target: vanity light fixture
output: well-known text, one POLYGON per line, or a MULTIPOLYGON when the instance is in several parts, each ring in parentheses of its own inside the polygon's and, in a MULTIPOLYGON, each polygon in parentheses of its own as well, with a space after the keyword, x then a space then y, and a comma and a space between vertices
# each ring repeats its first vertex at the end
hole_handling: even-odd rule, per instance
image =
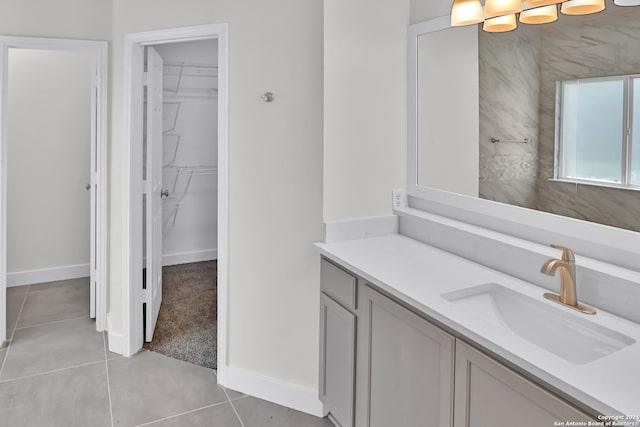
POLYGON ((545 6, 549 5, 561 3, 563 0, 529 0, 525 2, 530 6, 535 7, 537 7, 545 6))
POLYGON ((605 0, 569 0, 561 4, 561 13, 568 15, 582 15, 596 13, 601 11, 605 9, 605 0))
POLYGON ((556 3, 551 5, 549 5, 526 10, 520 13, 519 22, 526 24, 544 24, 553 22, 558 19, 557 7, 556 3))
POLYGON ((512 15, 507 15, 491 18, 485 20, 483 26, 483 30, 487 32, 505 32, 513 30, 517 27, 516 18, 516 14, 510 14, 512 15))
MULTIPOLYGON (((606 9, 605 0, 529 0, 525 2, 520 0, 485 0, 484 8, 479 0, 454 0, 451 13, 451 26, 463 26, 483 23, 483 29, 488 32, 504 32, 514 30, 517 26, 515 14, 520 14, 520 22, 527 24, 541 24, 554 22, 558 19, 557 10, 557 4, 561 4, 560 12, 567 15, 583 15, 596 13, 606 9)), ((640 6, 640 0, 614 0, 614 4, 618 6, 640 6)))
POLYGON ((496 18, 494 17, 509 15, 521 12, 523 9, 523 4, 521 0, 485 0, 485 14, 486 18, 496 18))
POLYGON ((479 0, 454 0, 451 15, 451 26, 463 26, 477 24, 484 21, 484 13, 483 8, 479 0))

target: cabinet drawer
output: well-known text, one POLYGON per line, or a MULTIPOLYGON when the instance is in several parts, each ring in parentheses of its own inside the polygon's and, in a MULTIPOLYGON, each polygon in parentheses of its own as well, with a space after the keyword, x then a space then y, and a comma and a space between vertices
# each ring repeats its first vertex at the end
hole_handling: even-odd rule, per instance
POLYGON ((324 258, 321 262, 321 291, 330 296, 339 303, 352 310, 356 310, 356 277, 350 274, 326 260, 324 258))

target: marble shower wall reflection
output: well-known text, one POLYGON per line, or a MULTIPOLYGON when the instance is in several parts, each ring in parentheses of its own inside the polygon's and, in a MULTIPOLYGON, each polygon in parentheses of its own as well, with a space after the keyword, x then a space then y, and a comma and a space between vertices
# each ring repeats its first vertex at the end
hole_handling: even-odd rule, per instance
POLYGON ((624 8, 610 5, 605 13, 583 17, 561 17, 562 22, 538 27, 522 26, 515 32, 499 34, 479 33, 480 71, 480 197, 640 232, 640 192, 636 191, 551 181, 554 172, 555 81, 563 80, 640 73, 640 7, 624 8), (491 144, 490 137, 505 139, 533 138, 533 142, 529 144, 499 143, 491 144))
POLYGON ((479 197, 533 209, 537 208, 539 104, 540 78, 538 63, 539 51, 539 41, 536 33, 524 30, 500 34, 496 34, 479 31, 479 103, 480 121, 479 136, 480 140, 479 197), (530 139, 531 143, 506 142, 530 139), (491 143, 492 138, 500 139, 501 142, 491 143))

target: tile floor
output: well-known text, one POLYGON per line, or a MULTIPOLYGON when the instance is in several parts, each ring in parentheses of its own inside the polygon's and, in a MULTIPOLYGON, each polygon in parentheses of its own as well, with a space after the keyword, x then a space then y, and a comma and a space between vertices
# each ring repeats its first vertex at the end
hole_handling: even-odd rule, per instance
POLYGON ((314 417, 219 387, 213 370, 172 359, 154 352, 144 351, 130 358, 121 357, 108 351, 105 334, 96 332, 94 322, 89 319, 88 307, 89 293, 88 280, 81 279, 10 288, 7 292, 7 318, 10 346, 0 350, 0 427, 95 427, 174 426, 179 427, 202 426, 229 427, 331 427, 331 421, 314 417))

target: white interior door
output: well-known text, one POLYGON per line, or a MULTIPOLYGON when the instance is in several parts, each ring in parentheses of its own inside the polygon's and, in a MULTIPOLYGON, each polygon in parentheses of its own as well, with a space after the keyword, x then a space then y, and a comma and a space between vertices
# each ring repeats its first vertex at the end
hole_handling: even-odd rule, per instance
POLYGON ((97 265, 97 216, 98 212, 97 203, 97 177, 98 173, 97 144, 97 101, 98 97, 97 90, 97 75, 94 71, 92 74, 91 97, 91 124, 90 175, 86 188, 90 193, 90 318, 96 318, 96 313, 97 305, 96 301, 97 297, 97 282, 98 278, 97 265))
POLYGON ((154 48, 147 47, 147 91, 146 116, 147 120, 146 137, 146 276, 146 283, 144 291, 146 308, 145 313, 145 340, 151 342, 155 328, 162 299, 162 155, 163 133, 163 60, 154 48))
POLYGON ((8 338, 6 327, 6 284, 7 238, 7 167, 6 120, 7 91, 8 59, 8 46, 4 43, 0 43, 0 147, 0 349, 8 338))

